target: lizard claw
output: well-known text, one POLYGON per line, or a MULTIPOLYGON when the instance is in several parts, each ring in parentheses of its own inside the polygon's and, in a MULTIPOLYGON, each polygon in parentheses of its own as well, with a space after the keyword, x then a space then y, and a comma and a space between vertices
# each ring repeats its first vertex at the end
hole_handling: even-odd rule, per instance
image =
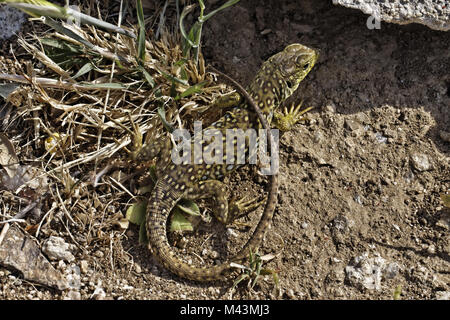
POLYGON ((248 201, 246 201, 242 199, 236 201, 232 199, 230 202, 229 207, 229 215, 228 222, 231 222, 244 216, 255 210, 267 200, 267 197, 265 197, 260 201, 258 201, 259 196, 254 198, 248 201))
POLYGON ((314 107, 309 107, 301 110, 303 102, 302 100, 297 106, 293 103, 289 110, 285 107, 283 112, 275 111, 273 119, 273 122, 276 127, 282 131, 287 131, 291 130, 296 123, 307 120, 309 119, 306 117, 302 117, 302 115, 312 109, 314 107))

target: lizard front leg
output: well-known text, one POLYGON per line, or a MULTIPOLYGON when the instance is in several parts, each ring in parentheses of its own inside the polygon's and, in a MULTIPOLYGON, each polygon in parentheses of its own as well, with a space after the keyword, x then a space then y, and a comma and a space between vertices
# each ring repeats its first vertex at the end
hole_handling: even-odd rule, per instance
POLYGON ((236 92, 232 92, 221 96, 214 101, 210 106, 210 108, 226 108, 230 107, 237 106, 242 99, 241 95, 236 92))
POLYGON ((155 139, 151 142, 143 145, 142 140, 142 135, 140 132, 138 125, 133 122, 130 117, 130 119, 133 129, 128 131, 132 134, 132 151, 128 151, 130 154, 132 160, 139 163, 146 162, 157 158, 156 168, 158 168, 157 172, 162 172, 169 162, 171 158, 171 143, 170 138, 166 135, 161 136, 155 139))
POLYGON ((272 121, 273 126, 284 132, 292 130, 295 124, 301 121, 307 120, 307 118, 302 115, 312 109, 312 107, 304 108, 306 109, 301 110, 302 102, 296 106, 292 104, 289 110, 286 108, 284 108, 283 112, 275 111, 272 121))

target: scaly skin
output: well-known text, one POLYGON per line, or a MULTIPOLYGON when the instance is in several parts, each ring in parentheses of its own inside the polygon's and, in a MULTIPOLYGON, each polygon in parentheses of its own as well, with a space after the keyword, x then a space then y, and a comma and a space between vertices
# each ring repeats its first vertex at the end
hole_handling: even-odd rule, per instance
MULTIPOLYGON (((146 225, 150 247, 157 258, 167 269, 181 277, 197 281, 207 281, 224 279, 225 275, 230 269, 230 262, 237 262, 244 259, 248 254, 250 249, 254 251, 259 245, 271 221, 275 203, 269 203, 253 235, 239 253, 229 261, 217 266, 205 267, 195 267, 187 264, 177 257, 167 240, 166 225, 169 214, 176 204, 181 198, 193 200, 201 198, 214 198, 216 204, 214 212, 219 221, 226 224, 232 222, 234 218, 240 214, 253 210, 261 203, 236 201, 228 204, 225 185, 219 179, 238 168, 238 165, 216 164, 205 164, 202 158, 191 158, 191 164, 174 165, 171 161, 171 144, 169 139, 165 137, 149 145, 144 146, 133 153, 133 159, 137 161, 146 161, 157 157, 157 168, 160 175, 148 202, 146 225)), ((284 115, 276 110, 297 88, 299 84, 312 68, 319 57, 317 51, 299 44, 293 44, 288 46, 281 52, 271 57, 264 63, 247 90, 252 98, 257 104, 270 124, 275 112, 275 121, 280 124, 283 131, 289 130, 300 119, 298 109, 284 115)), ((259 128, 260 125, 255 113, 244 100, 237 104, 220 119, 204 130, 213 129, 219 130, 225 138, 225 129, 240 129, 259 128)), ((236 139, 234 145, 234 155, 237 150, 248 152, 248 144, 237 145, 236 139)), ((208 154, 206 142, 202 141, 203 153, 208 154)), ((225 160, 226 145, 223 140, 223 156, 225 160)))

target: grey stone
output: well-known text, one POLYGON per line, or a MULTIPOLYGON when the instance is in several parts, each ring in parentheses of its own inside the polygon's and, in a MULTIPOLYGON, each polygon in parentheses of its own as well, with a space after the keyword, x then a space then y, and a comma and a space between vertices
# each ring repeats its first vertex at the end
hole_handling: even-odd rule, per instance
POLYGON ((42 254, 39 246, 36 240, 12 225, 6 233, 5 237, 0 245, 0 264, 7 267, 13 268, 19 271, 23 274, 24 278, 30 281, 40 283, 45 285, 63 290, 69 287, 68 283, 61 272, 55 269, 50 263, 42 254))
POLYGON ((426 154, 423 154, 415 152, 410 155, 411 165, 417 170, 421 172, 431 170, 432 166, 431 162, 426 154))
POLYGON ((65 295, 63 299, 66 300, 81 300, 81 296, 80 292, 72 290, 70 291, 68 291, 66 295, 65 295))
POLYGON ((393 262, 390 263, 378 255, 370 259, 367 252, 354 258, 354 263, 345 267, 346 278, 351 285, 360 289, 374 290, 378 291, 381 290, 381 283, 383 279, 391 279, 396 277, 399 273, 400 267, 397 263, 393 262))
POLYGON ((45 240, 42 247, 42 251, 48 256, 50 260, 64 260, 70 262, 76 259, 71 252, 72 246, 66 243, 63 238, 58 237, 54 236, 50 236, 49 239, 45 240))
POLYGON ((436 300, 450 300, 450 291, 437 291, 436 294, 436 300))
POLYGON ((4 40, 9 38, 18 32, 22 27, 26 20, 25 17, 26 15, 21 11, 4 4, 0 4, 0 40, 4 40))
POLYGON ((450 30, 450 5, 448 0, 421 0, 399 1, 362 0, 333 0, 333 4, 337 5, 341 5, 349 8, 358 9, 365 13, 374 17, 378 20, 388 22, 400 24, 419 23, 436 30, 446 31, 450 30))

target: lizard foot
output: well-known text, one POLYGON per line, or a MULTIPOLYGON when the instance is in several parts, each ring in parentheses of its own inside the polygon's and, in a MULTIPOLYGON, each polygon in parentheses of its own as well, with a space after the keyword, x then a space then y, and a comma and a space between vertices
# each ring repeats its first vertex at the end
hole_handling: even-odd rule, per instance
POLYGON ((282 131, 290 131, 294 126, 297 122, 308 120, 308 117, 302 117, 302 115, 312 109, 314 107, 309 107, 305 109, 301 110, 303 102, 302 100, 295 108, 295 104, 292 104, 289 110, 286 108, 284 108, 283 112, 275 111, 273 118, 273 123, 275 127, 282 131))
POLYGON ((259 197, 255 197, 249 201, 245 201, 244 198, 243 198, 239 200, 231 200, 229 205, 228 222, 229 223, 234 222, 234 220, 238 219, 246 215, 255 210, 261 205, 266 202, 267 198, 268 197, 264 197, 261 201, 258 201, 259 197))

